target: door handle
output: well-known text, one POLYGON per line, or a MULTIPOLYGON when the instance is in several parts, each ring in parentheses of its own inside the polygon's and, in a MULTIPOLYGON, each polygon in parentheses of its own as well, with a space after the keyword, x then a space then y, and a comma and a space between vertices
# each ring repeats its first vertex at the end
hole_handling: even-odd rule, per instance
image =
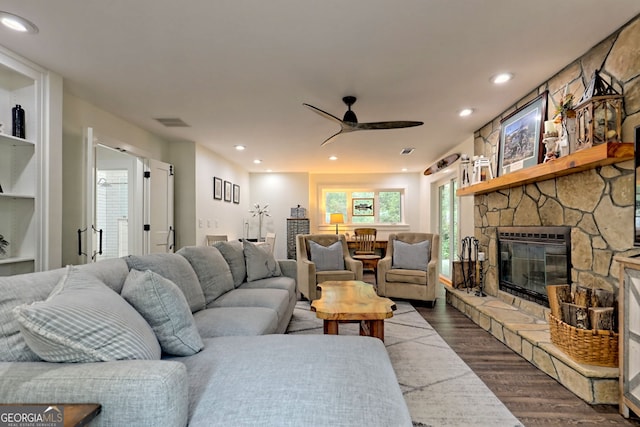
POLYGON ((173 250, 175 246, 175 231, 173 227, 174 226, 169 226, 169 229, 167 235, 167 252, 169 252, 173 250))
POLYGON ((82 251, 82 233, 87 231, 87 228, 81 229, 79 228, 77 231, 78 254, 78 256, 86 255, 87 254, 82 251))

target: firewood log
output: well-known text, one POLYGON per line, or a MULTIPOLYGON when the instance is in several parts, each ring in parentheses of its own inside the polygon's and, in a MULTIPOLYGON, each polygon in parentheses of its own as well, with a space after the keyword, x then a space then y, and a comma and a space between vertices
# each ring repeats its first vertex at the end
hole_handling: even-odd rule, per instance
POLYGON ((592 289, 581 285, 577 285, 575 289, 574 296, 574 301, 573 299, 574 304, 585 307, 590 307, 591 302, 592 289))
POLYGON ((550 285, 546 287, 549 301, 550 310, 552 315, 558 319, 562 319, 561 304, 564 302, 572 302, 571 297, 570 285, 550 285))
POLYGON ((563 312, 562 320, 566 323, 580 329, 589 329, 589 323, 588 308, 580 305, 569 303, 562 303, 562 314, 563 312))
POLYGON ((589 310, 590 321, 592 329, 614 331, 614 307, 590 307, 589 310))

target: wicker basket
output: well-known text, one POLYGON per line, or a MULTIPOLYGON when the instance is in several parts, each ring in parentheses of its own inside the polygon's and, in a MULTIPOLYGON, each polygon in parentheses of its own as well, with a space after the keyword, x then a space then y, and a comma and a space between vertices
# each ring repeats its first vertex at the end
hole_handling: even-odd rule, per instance
POLYGON ((551 341, 574 360, 579 363, 601 366, 614 367, 618 367, 618 352, 619 334, 614 332, 601 330, 587 330, 574 327, 549 314, 549 321, 551 341))

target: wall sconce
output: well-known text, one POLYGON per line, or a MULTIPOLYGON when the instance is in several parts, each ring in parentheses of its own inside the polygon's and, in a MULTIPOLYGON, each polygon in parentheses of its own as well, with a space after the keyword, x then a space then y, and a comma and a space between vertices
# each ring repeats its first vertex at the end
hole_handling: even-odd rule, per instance
POLYGON ((343 224, 344 222, 344 215, 341 213, 331 213, 330 216, 330 224, 335 224, 336 226, 336 234, 338 234, 338 224, 343 224))
POLYGON ((601 77, 597 70, 575 108, 577 121, 577 150, 609 142, 621 142, 622 102, 623 96, 601 77))

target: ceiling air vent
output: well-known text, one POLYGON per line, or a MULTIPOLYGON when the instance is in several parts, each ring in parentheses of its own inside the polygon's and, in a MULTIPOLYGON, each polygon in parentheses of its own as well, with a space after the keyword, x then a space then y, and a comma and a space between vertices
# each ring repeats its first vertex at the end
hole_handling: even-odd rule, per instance
POLYGON ((158 122, 167 127, 191 127, 181 119, 179 118, 155 118, 158 122))
POLYGON ((403 148, 400 153, 402 155, 408 155, 412 153, 416 149, 413 147, 406 147, 408 148, 403 148))

